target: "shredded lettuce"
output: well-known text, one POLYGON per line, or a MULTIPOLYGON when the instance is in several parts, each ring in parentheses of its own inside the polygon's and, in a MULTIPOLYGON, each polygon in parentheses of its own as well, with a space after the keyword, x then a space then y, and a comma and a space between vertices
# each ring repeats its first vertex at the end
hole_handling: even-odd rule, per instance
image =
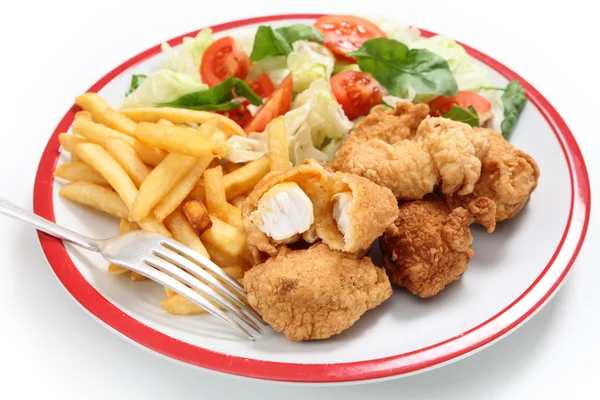
POLYGON ((318 43, 301 40, 292 43, 293 51, 287 56, 287 68, 293 72, 293 88, 294 92, 298 93, 306 90, 313 81, 322 78, 329 80, 334 68, 335 58, 331 52, 326 48, 318 43))
MULTIPOLYGON (((318 161, 331 162, 335 153, 343 143, 353 125, 344 114, 342 109, 333 96, 330 86, 326 79, 321 78, 312 82, 308 88, 297 96, 294 102, 292 110, 284 115, 288 140, 289 153, 292 164, 296 165, 306 159, 312 158, 318 161)), ((229 150, 225 158, 230 161, 243 162, 254 160, 263 156, 267 151, 267 135, 265 131, 261 133, 252 133, 246 138, 232 137, 228 140, 229 150)))
POLYGON ((395 108, 397 103, 408 102, 413 102, 416 96, 416 93, 414 89, 410 86, 408 88, 407 96, 404 98, 396 96, 390 95, 383 96, 382 100, 386 104, 391 107, 395 108))
POLYGON ((254 41, 257 30, 256 28, 245 28, 243 29, 237 30, 231 35, 242 48, 248 56, 252 53, 252 50, 254 45, 254 41))
POLYGON ((177 51, 172 48, 168 43, 164 42, 160 45, 164 56, 163 68, 174 72, 183 73, 191 76, 200 79, 199 68, 203 54, 213 41, 211 37, 212 31, 209 27, 199 32, 195 38, 187 37, 183 38, 183 49, 177 51))
POLYGON ((397 40, 407 45, 409 45, 420 38, 421 36, 419 29, 399 22, 391 18, 380 15, 356 15, 367 20, 375 24, 385 33, 388 38, 397 40))
POLYGON ((267 57, 259 61, 252 63, 249 69, 247 80, 253 80, 263 73, 266 73, 276 87, 281 83, 290 72, 287 66, 287 56, 279 56, 275 57, 267 57))
POLYGON ((483 67, 475 63, 471 56, 469 56, 464 48, 453 40, 449 38, 437 35, 427 39, 421 39, 413 43, 410 48, 425 49, 437 54, 446 60, 455 79, 460 91, 478 91, 480 86, 491 86, 491 80, 488 71, 483 67))
POLYGON ((185 94, 196 91, 205 90, 209 87, 200 81, 199 77, 194 77, 187 74, 166 69, 162 69, 155 72, 148 77, 130 94, 126 98, 122 107, 134 107, 153 106, 158 103, 163 103, 172 101, 185 94))

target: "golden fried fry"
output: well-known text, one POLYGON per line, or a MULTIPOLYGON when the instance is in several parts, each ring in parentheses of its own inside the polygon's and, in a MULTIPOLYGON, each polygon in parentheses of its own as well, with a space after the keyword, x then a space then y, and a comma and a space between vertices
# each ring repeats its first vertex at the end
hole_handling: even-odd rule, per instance
POLYGON ((137 196, 131 207, 130 220, 138 221, 146 217, 159 202, 177 183, 182 177, 188 173, 195 163, 196 159, 192 157, 174 153, 170 153, 147 177, 141 185, 137 196))
MULTIPOLYGON (((131 222, 124 218, 120 219, 119 234, 124 234, 133 231, 139 230, 139 226, 135 223, 131 222)), ((125 268, 116 265, 111 263, 108 267, 108 274, 121 274, 130 271, 125 268)))
POLYGON ((245 270, 252 265, 253 261, 250 263, 243 257, 233 257, 229 255, 207 242, 204 242, 205 247, 210 255, 213 262, 223 269, 232 266, 237 266, 245 270))
POLYGON ((210 243, 232 257, 239 257, 247 250, 245 236, 242 230, 219 219, 213 216, 209 216, 212 222, 212 226, 201 235, 201 239, 206 243, 210 243))
POLYGON ((71 181, 86 181, 100 185, 108 185, 108 183, 104 177, 90 166, 82 162, 64 162, 55 169, 54 174, 55 177, 71 181))
POLYGON ((74 202, 87 206, 119 218, 127 218, 129 211, 127 207, 117 193, 107 187, 84 181, 75 181, 63 185, 59 191, 59 195, 74 202))
POLYGON ((230 202, 232 205, 239 209, 241 209, 242 205, 246 198, 246 196, 245 195, 241 195, 232 199, 230 202))
POLYGON ((182 209, 185 216, 197 235, 201 235, 208 229, 212 226, 212 222, 209 215, 208 211, 205 206, 203 202, 199 199, 194 199, 184 203, 182 209))
MULTIPOLYGON (((130 211, 138 194, 137 188, 125 171, 109 153, 99 145, 91 143, 82 143, 75 146, 75 154, 79 157, 86 163, 91 166, 102 175, 119 195, 130 211)), ((137 221, 143 230, 155 232, 170 237, 170 234, 162 224, 155 220, 153 216, 140 217, 137 221)))
POLYGON ((223 164, 223 169, 224 169, 226 173, 230 173, 244 166, 244 164, 238 163, 227 162, 223 164))
POLYGON ((105 142, 105 148, 123 168, 131 178, 135 185, 139 188, 149 174, 151 170, 140 158, 133 148, 125 142, 119 139, 107 139, 105 142))
POLYGON ((224 176, 223 180, 223 184, 225 188, 227 200, 229 200, 248 192, 253 189, 256 185, 270 170, 270 161, 269 157, 262 157, 260 159, 250 162, 242 167, 224 176))
POLYGON ((170 121, 175 124, 188 123, 195 123, 202 124, 215 118, 219 120, 219 124, 228 134, 246 137, 246 134, 240 126, 232 120, 226 117, 210 112, 185 109, 181 108, 161 107, 141 107, 122 109, 118 111, 127 116, 135 122, 156 122, 161 119, 165 119, 170 121))
POLYGON ((268 145, 271 171, 282 171, 286 170, 290 167, 290 163, 286 129, 286 125, 283 116, 280 116, 272 121, 267 125, 268 141, 268 145))
POLYGON ((144 163, 156 166, 165 158, 166 152, 159 149, 148 146, 136 139, 120 132, 97 123, 81 118, 75 122, 72 128, 74 132, 82 136, 92 143, 104 145, 106 140, 110 138, 115 138, 120 139, 132 146, 144 163))
POLYGON ((60 143, 64 150, 73 153, 73 149, 77 144, 86 142, 87 140, 81 136, 68 134, 66 133, 60 133, 58 137, 60 143))
POLYGON ((89 112, 94 120, 107 126, 131 136, 135 136, 136 123, 129 118, 111 108, 109 104, 96 93, 87 92, 79 96, 75 99, 76 104, 83 109, 89 112))
POLYGON ((242 216, 240 208, 236 207, 229 203, 226 203, 226 210, 228 217, 228 223, 238 228, 243 230, 242 216))
POLYGON ((197 130, 197 134, 202 136, 206 138, 212 138, 212 136, 219 128, 219 124, 220 118, 213 118, 201 124, 199 128, 197 130))
POLYGON ((209 214, 213 215, 225 222, 229 222, 226 203, 227 203, 226 198, 225 189, 223 183, 223 179, 222 168, 220 166, 206 170, 204 174, 204 185, 206 193, 206 201, 205 203, 208 210, 209 214))
POLYGON ((176 240, 208 258, 210 258, 209 254, 198 236, 186 218, 180 210, 176 210, 166 218, 164 222, 166 227, 171 233, 172 237, 176 240))
POLYGON ((211 161, 211 158, 201 158, 196 161, 187 175, 176 184, 160 201, 155 207, 153 212, 155 217, 158 221, 161 221, 174 211, 185 199, 192 190, 194 186, 199 180, 211 161))
POLYGON ((90 112, 86 111, 79 111, 75 114, 74 119, 76 120, 81 119, 85 120, 92 121, 92 116, 90 112))
POLYGON ((167 126, 146 122, 142 122, 137 125, 136 135, 139 140, 148 145, 153 146, 171 152, 196 157, 216 156, 220 157, 226 155, 226 149, 224 145, 217 143, 205 138, 190 130, 176 126, 167 126))

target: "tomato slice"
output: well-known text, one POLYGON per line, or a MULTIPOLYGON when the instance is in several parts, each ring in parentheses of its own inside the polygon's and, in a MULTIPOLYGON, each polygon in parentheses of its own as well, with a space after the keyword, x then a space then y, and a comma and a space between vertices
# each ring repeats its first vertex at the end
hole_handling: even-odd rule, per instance
POLYGON ((224 37, 215 41, 208 47, 203 55, 200 67, 201 80, 210 87, 215 86, 230 77, 236 77, 242 79, 246 78, 251 61, 240 46, 233 37, 224 37))
POLYGON ((252 119, 252 115, 246 107, 251 103, 247 99, 241 98, 235 100, 242 104, 240 108, 228 111, 222 111, 217 113, 225 116, 229 118, 235 122, 239 125, 243 127, 252 119))
POLYGON ((266 73, 259 75, 254 81, 247 81, 251 89, 262 98, 266 98, 271 96, 275 89, 274 85, 269 77, 266 73))
POLYGON ((428 104, 430 108, 430 115, 437 117, 441 116, 451 110, 453 106, 459 106, 466 109, 470 106, 474 107, 478 115, 481 116, 491 111, 491 103, 484 97, 475 93, 467 91, 462 91, 451 97, 439 96, 429 102, 428 104))
POLYGON ((346 54, 359 48, 366 40, 378 37, 386 37, 386 34, 376 25, 365 19, 353 16, 345 15, 326 15, 316 20, 314 26, 322 32, 324 36, 325 46, 335 54, 337 58, 353 60, 355 59, 346 56, 346 54))
POLYGON ((371 108, 381 103, 384 93, 384 89, 370 73, 354 71, 349 70, 335 75, 331 79, 332 90, 335 97, 342 107, 347 117, 352 120, 360 116, 368 114, 371 108))
POLYGON ((256 132, 263 132, 270 121, 285 113, 290 110, 291 106, 293 85, 292 74, 290 73, 275 90, 265 103, 260 108, 253 118, 244 128, 247 133, 256 132))

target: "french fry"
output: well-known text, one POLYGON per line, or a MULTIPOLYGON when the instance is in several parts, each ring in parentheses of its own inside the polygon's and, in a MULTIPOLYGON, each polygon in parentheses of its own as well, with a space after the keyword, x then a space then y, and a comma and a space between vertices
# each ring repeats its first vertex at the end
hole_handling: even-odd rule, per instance
POLYGON ((247 248, 245 236, 242 230, 219 219, 213 216, 210 216, 212 224, 211 228, 205 231, 201 236, 203 243, 210 243, 232 257, 237 257, 242 255, 247 248))
POLYGON ((119 139, 114 138, 112 139, 107 139, 104 145, 106 149, 124 169, 138 188, 139 188, 149 174, 151 170, 140 158, 133 148, 125 142, 119 139))
POLYGON ((204 185, 206 193, 206 201, 205 203, 208 210, 209 214, 213 215, 225 222, 229 223, 229 220, 227 210, 225 189, 223 185, 223 177, 222 168, 219 166, 207 170, 204 174, 204 185))
POLYGON ((159 149, 148 146, 142 143, 137 139, 100 124, 81 118, 75 122, 72 128, 74 132, 82 136, 92 143, 103 145, 107 139, 112 138, 120 139, 132 146, 144 163, 154 166, 158 165, 166 157, 166 152, 159 149))
POLYGON ((210 112, 168 107, 137 107, 135 108, 129 108, 121 109, 118 111, 127 116, 135 122, 156 122, 161 119, 165 119, 170 121, 175 124, 188 123, 195 123, 202 124, 212 119, 219 118, 219 124, 228 134, 246 137, 246 133, 239 125, 229 118, 210 112))
POLYGON ((129 220, 139 221, 149 215, 152 210, 160 201, 190 170, 196 161, 194 157, 187 156, 179 154, 171 153, 158 165, 154 168, 140 186, 138 195, 131 204, 129 220))
POLYGON ((111 128, 132 136, 135 136, 136 123, 129 118, 111 108, 109 104, 100 96, 96 93, 88 92, 76 97, 75 101, 78 106, 90 113, 92 118, 97 122, 101 123, 111 128))
POLYGON ((203 201, 203 203, 206 199, 206 195, 205 190, 204 183, 203 179, 198 181, 192 190, 186 198, 186 200, 199 199, 203 201))
POLYGON ((136 135, 139 140, 147 145, 151 146, 171 152, 196 157, 216 156, 220 157, 226 155, 226 147, 222 144, 216 143, 188 129, 175 126, 166 126, 153 123, 142 122, 137 125, 136 135))
POLYGON ((244 166, 244 164, 238 163, 227 162, 223 164, 223 169, 224 169, 226 173, 230 173, 244 166))
POLYGON ((208 258, 210 258, 210 256, 200 239, 186 218, 180 210, 176 210, 165 219, 164 223, 174 239, 187 246, 208 258))
POLYGON ((157 121, 158 124, 168 126, 172 126, 174 125, 171 121, 164 119, 159 119, 161 120, 157 121))
MULTIPOLYGON (((84 143, 76 145, 74 153, 85 162, 101 174, 109 183, 123 201, 130 211, 138 194, 137 188, 125 171, 109 153, 99 145, 91 143, 84 143)), ((168 230, 152 216, 147 217, 136 220, 142 229, 162 234, 166 236, 170 237, 168 230)))
POLYGON ((165 310, 174 315, 196 315, 206 313, 206 311, 195 303, 182 296, 177 293, 174 293, 161 301, 161 305, 165 310))
POLYGON ((240 257, 232 257, 216 247, 207 242, 204 242, 204 245, 210 255, 213 262, 223 269, 232 266, 237 266, 245 270, 253 264, 251 263, 249 264, 244 258, 240 257))
POLYGON ((148 278, 136 272, 132 271, 130 273, 130 280, 135 281, 140 281, 147 280, 148 278))
POLYGON ((103 212, 118 218, 127 218, 129 211, 127 207, 117 193, 107 187, 84 181, 75 181, 63 185, 59 191, 60 196, 80 204, 103 212))
POLYGON ((185 216, 191 226, 198 236, 202 235, 204 232, 212 226, 212 222, 210 218, 209 214, 203 202, 199 199, 193 199, 183 204, 182 209, 185 216))
MULTIPOLYGON (((131 222, 124 218, 121 218, 119 226, 119 234, 124 234, 133 231, 139 230, 139 226, 135 223, 131 222)), ((116 265, 111 263, 108 267, 108 274, 121 274, 130 271, 125 268, 116 265)))
POLYGON ((212 141, 219 143, 224 143, 228 140, 229 136, 224 131, 217 129, 210 137, 212 141))
POLYGON ((92 121, 92 116, 90 112, 86 111, 78 111, 75 115, 74 119, 76 120, 78 119, 82 119, 90 121, 92 121))
POLYGON ((243 227, 241 210, 238 208, 228 203, 226 203, 226 210, 228 217, 228 223, 242 230, 244 229, 243 227))
POLYGON ((230 200, 253 189, 256 185, 270 170, 270 158, 265 156, 257 160, 250 162, 242 167, 224 176, 223 180, 223 184, 225 188, 227 200, 230 200))
POLYGON ((230 202, 232 205, 239 209, 241 209, 242 205, 246 198, 243 194, 232 199, 230 202))
POLYGON ((289 153, 287 140, 286 125, 283 116, 281 116, 271 121, 267 126, 268 140, 268 145, 271 171, 282 171, 287 170, 290 166, 289 153))
POLYGON ((155 217, 158 221, 162 221, 178 207, 185 199, 199 180, 209 164, 211 160, 210 158, 202 158, 197 160, 187 175, 176 184, 160 201, 155 207, 153 212, 155 217))
POLYGON ((207 138, 212 138, 212 136, 219 128, 219 126, 220 118, 216 117, 218 118, 213 118, 208 120, 200 125, 201 126, 197 128, 197 134, 207 138))
POLYGON ((104 177, 90 166, 82 162, 64 162, 55 169, 54 176, 68 181, 86 181, 100 185, 109 185, 104 177))
POLYGON ((87 140, 81 136, 64 133, 60 133, 58 137, 59 142, 64 150, 73 153, 73 149, 77 144, 86 142, 87 140))

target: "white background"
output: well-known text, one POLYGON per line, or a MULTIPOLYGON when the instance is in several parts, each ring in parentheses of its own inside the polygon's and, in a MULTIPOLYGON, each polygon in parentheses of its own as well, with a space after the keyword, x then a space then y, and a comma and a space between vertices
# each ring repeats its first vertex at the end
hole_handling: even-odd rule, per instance
MULTIPOLYGON (((0 23, 1 54, 0 63, 0 173, 1 195, 31 210, 33 181, 39 158, 52 130, 78 94, 124 60, 161 41, 212 24, 259 15, 298 12, 380 12, 403 21, 456 38, 484 52, 513 69, 541 91, 566 120, 582 148, 592 180, 593 199, 598 195, 599 173, 598 82, 597 14, 591 2, 475 1, 345 1, 343 10, 324 0, 233 2, 202 1, 120 1, 92 2, 15 2, 3 7, 0 23)), ((298 399, 419 398, 432 399, 523 399, 590 398, 597 388, 600 327, 600 271, 595 247, 600 239, 597 215, 594 211, 585 245, 564 287, 539 314, 513 334, 485 350, 449 366, 399 380, 348 387, 297 387, 231 378, 172 363, 129 344, 93 321, 68 297, 44 261, 34 230, 7 219, 0 219, 0 346, 2 394, 20 398, 102 399, 140 398, 149 399, 195 398, 298 399)))

